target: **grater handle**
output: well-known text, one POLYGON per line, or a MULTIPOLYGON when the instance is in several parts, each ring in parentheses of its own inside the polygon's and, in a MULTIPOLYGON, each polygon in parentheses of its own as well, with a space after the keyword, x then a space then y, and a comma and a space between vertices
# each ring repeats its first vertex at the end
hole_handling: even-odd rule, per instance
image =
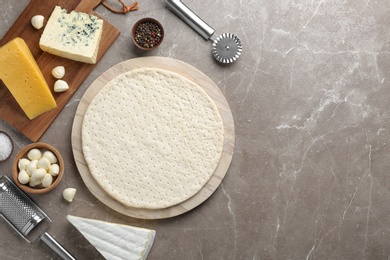
POLYGON ((214 29, 212 28, 200 18, 192 11, 185 5, 179 0, 165 0, 165 2, 176 14, 196 31, 204 38, 208 40, 211 38, 214 33, 214 29))
POLYGON ((48 246, 64 260, 76 260, 67 250, 54 239, 51 235, 46 232, 41 236, 41 240, 48 246))

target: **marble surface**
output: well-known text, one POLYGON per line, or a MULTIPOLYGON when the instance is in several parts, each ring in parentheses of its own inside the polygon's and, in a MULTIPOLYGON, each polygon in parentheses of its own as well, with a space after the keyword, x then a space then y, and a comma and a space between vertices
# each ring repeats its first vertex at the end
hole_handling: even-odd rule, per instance
MULTIPOLYGON (((186 1, 184 2, 219 33, 230 32, 235 34, 243 41, 243 54, 237 62, 227 66, 218 64, 211 56, 211 43, 204 40, 166 7, 163 0, 139 1, 140 10, 124 15, 115 15, 100 6, 95 10, 123 32, 40 140, 56 146, 63 155, 66 165, 65 177, 57 188, 47 195, 31 196, 54 221, 49 232, 79 259, 103 259, 100 255, 65 219, 67 214, 154 229, 158 233, 148 259, 390 259, 390 47, 390 6, 388 1, 352 0, 310 0, 186 1), (218 189, 207 201, 184 215, 164 220, 140 220, 124 216, 103 205, 85 188, 74 162, 70 141, 73 118, 80 99, 87 88, 101 73, 121 61, 142 56, 162 56, 182 60, 204 72, 219 86, 228 101, 235 120, 236 140, 234 156, 227 175, 218 189), (136 51, 130 39, 130 29, 137 20, 144 17, 158 18, 164 26, 167 35, 162 45, 150 53, 136 51), (75 200, 69 204, 62 199, 61 193, 66 186, 79 188, 75 200)), ((23 241, 4 221, 0 221, 0 254, 2 259, 57 259, 56 255, 41 242, 30 245, 23 241)), ((13 1, 3 0, 0 6, 0 37, 2 37, 28 3, 28 0, 13 1)), ((11 135, 15 144, 14 154, 30 141, 0 120, 0 128, 11 135)), ((11 161, 0 164, 0 173, 11 176, 11 161)))

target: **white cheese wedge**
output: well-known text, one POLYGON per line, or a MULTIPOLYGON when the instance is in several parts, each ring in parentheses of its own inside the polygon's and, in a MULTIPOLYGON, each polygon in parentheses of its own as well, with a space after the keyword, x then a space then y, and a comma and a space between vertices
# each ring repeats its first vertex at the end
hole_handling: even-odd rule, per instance
POLYGON ((67 218, 76 228, 105 258, 110 260, 129 259, 140 259, 145 260, 149 253, 153 244, 156 233, 155 230, 141 228, 125 225, 117 224, 91 219, 89 219, 68 215, 67 218))
POLYGON ((96 63, 99 45, 103 29, 103 20, 95 16, 80 12, 73 11, 68 14, 66 10, 58 6, 56 6, 49 19, 41 36, 39 44, 42 50, 58 56, 82 62, 94 64, 96 63))

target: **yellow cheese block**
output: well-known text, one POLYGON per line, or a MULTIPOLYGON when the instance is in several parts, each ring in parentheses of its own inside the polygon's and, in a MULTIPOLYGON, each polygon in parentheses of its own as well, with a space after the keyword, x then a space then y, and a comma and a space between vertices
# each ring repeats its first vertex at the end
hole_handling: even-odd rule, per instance
POLYGON ((29 119, 33 119, 38 116, 57 107, 56 102, 42 73, 29 48, 22 38, 15 38, 0 48, 0 78, 7 87, 29 119))

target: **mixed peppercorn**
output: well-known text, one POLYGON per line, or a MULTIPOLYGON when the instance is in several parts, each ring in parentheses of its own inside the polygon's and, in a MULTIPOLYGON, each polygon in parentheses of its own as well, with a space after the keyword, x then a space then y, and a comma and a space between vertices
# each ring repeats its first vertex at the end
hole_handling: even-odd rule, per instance
POLYGON ((134 38, 137 43, 141 46, 145 48, 152 48, 158 44, 159 44, 162 39, 162 30, 159 25, 156 24, 151 22, 144 22, 146 23, 141 23, 136 27, 134 38))

